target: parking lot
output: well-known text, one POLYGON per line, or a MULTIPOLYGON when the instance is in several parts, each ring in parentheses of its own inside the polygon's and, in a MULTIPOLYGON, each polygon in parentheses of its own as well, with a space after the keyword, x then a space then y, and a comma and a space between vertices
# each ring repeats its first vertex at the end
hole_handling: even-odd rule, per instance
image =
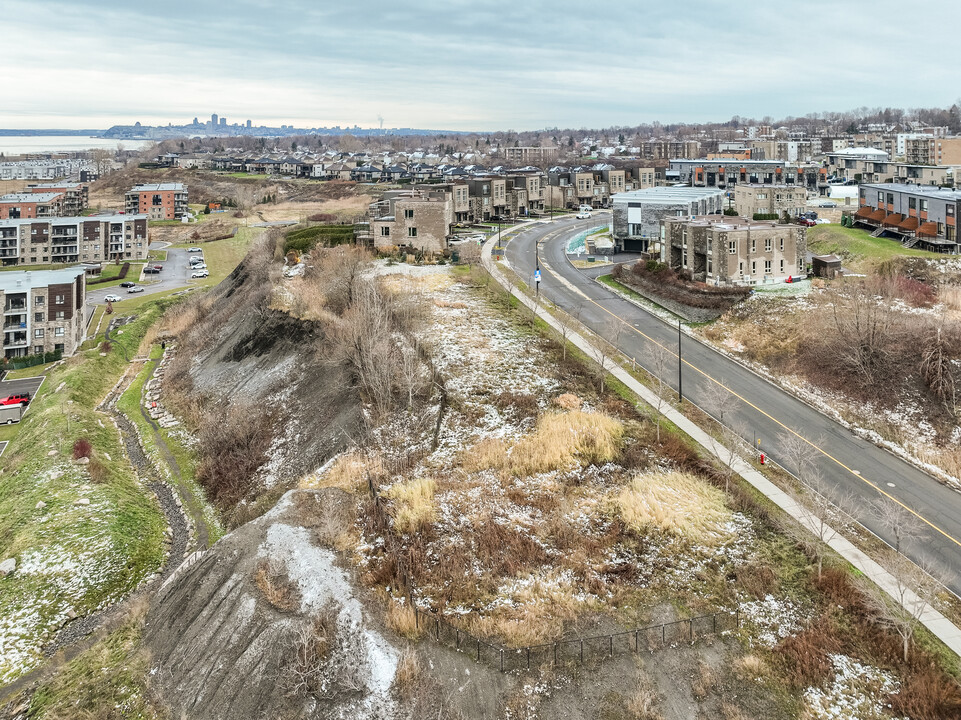
MULTIPOLYGON (((0 399, 19 394, 28 394, 32 402, 36 396, 45 379, 42 375, 37 377, 25 378, 7 381, 0 381, 0 399)), ((23 411, 23 415, 27 414, 30 406, 29 405, 23 411)), ((0 450, 1 455, 3 450, 0 450)))

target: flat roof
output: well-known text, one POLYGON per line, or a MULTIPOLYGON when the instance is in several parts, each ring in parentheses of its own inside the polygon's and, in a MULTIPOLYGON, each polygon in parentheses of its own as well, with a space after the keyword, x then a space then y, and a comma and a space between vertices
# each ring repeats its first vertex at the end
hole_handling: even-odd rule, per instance
POLYGON ((784 166, 788 162, 781 160, 765 160, 743 159, 719 158, 712 159, 704 158, 698 159, 671 159, 669 163, 708 164, 729 164, 752 165, 775 165, 784 166))
POLYGON ((961 191, 948 189, 944 189, 934 186, 903 183, 879 183, 877 184, 862 184, 860 188, 869 188, 878 190, 898 192, 950 200, 961 200, 961 191))
POLYGON ((151 184, 143 184, 135 186, 128 192, 150 192, 173 191, 180 191, 184 190, 184 185, 181 183, 155 183, 151 184))
POLYGON ((36 218, 26 218, 0 220, 0 226, 6 227, 17 225, 41 223, 60 224, 77 224, 90 221, 101 222, 121 222, 129 220, 148 220, 147 214, 111 214, 109 215, 75 216, 36 218))
POLYGON ((741 216, 709 215, 698 215, 693 218, 679 217, 672 217, 664 218, 665 222, 677 222, 693 226, 711 227, 721 230, 735 230, 757 228, 755 229, 778 227, 795 228, 799 226, 771 221, 755 220, 741 216))
POLYGON ((42 203, 49 202, 61 196, 63 193, 12 193, 0 196, 0 203, 42 203))
POLYGON ((81 265, 68 268, 45 270, 21 271, 14 271, 0 272, 0 290, 6 293, 25 291, 30 288, 43 287, 53 284, 59 284, 72 283, 76 277, 85 274, 85 269, 81 265))
POLYGON ((84 187, 80 182, 51 182, 49 183, 34 183, 27 186, 29 188, 39 188, 62 189, 74 189, 84 187))
POLYGON ((612 196, 612 201, 616 203, 636 202, 653 203, 662 203, 666 202, 685 203, 724 195, 724 190, 718 188, 682 187, 656 187, 623 192, 612 196))

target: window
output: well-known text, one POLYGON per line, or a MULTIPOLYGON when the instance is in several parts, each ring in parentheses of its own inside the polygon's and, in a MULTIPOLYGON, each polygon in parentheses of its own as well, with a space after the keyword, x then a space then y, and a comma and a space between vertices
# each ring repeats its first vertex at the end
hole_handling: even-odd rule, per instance
POLYGON ((380 233, 382 237, 386 237, 390 236, 390 227, 385 225, 380 228, 381 232, 380 233))
POLYGON ((56 295, 55 298, 55 304, 63 304, 64 302, 64 295, 56 295))
POLYGON ((685 250, 683 253, 682 265, 686 268, 688 265, 688 254, 685 250))
POLYGON ((781 238, 779 240, 779 250, 783 252, 784 248, 784 240, 785 239, 781 238))
POLYGON ((752 239, 751 242, 751 251, 752 253, 756 252, 756 239, 752 239))
POLYGON ((910 196, 909 201, 909 209, 915 210, 917 206, 916 203, 916 198, 910 196))
POLYGON ((408 232, 407 234, 409 238, 412 238, 417 237, 417 228, 415 227, 410 227, 408 228, 408 232))
POLYGON ((55 329, 55 336, 60 337, 64 336, 64 328, 60 327, 56 328, 55 329))
POLYGON ((780 273, 783 274, 784 272, 785 267, 785 263, 784 258, 780 259, 780 273))
POLYGON ((414 217, 414 210, 411 208, 409 208, 404 210, 404 216, 406 219, 410 219, 414 217))
POLYGON ((35 305, 40 306, 44 304, 44 297, 40 295, 37 295, 35 299, 35 305))
POLYGON ((64 315, 64 311, 57 311, 56 314, 56 318, 57 320, 61 320, 65 319, 64 315))
POLYGON ((37 354, 42 353, 44 350, 43 345, 36 345, 34 349, 34 353, 37 354))
POLYGON ((770 274, 772 270, 772 261, 770 260, 765 260, 764 263, 764 271, 766 274, 770 274))
POLYGON ((772 240, 771 238, 767 238, 766 240, 765 238, 765 251, 767 252, 771 252, 772 250, 772 240))
POLYGON ((729 254, 737 254, 737 241, 735 240, 733 241, 729 241, 729 254))
POLYGON ((43 338, 44 336, 44 329, 40 328, 34 330, 34 337, 38 339, 43 338))
POLYGON ((884 193, 879 191, 877 197, 878 203, 883 203, 884 201, 884 193))
POLYGON ((35 322, 43 322, 44 320, 44 313, 42 312, 36 312, 35 315, 35 322))
POLYGON ((946 215, 952 218, 955 214, 955 210, 954 206, 950 205, 946 205, 946 215))
POLYGON ((927 212, 928 208, 928 201, 925 199, 921 199, 920 202, 920 211, 923 212, 927 212))

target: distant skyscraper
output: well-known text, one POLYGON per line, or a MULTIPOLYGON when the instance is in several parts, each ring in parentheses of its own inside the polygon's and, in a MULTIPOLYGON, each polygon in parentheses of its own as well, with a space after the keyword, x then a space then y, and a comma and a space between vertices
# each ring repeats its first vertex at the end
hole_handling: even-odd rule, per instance
POLYGON ((215 127, 218 123, 218 115, 216 114, 212 114, 211 117, 211 125, 215 127))
POLYGON ((246 126, 247 128, 251 128, 252 126, 252 122, 249 118, 246 122, 246 126))
POLYGON ((194 117, 193 121, 193 125, 195 125, 195 126, 199 124, 198 119, 197 117, 194 117))
POLYGON ((226 126, 227 124, 227 120, 225 117, 221 117, 223 118, 220 118, 220 125, 222 126, 226 126))

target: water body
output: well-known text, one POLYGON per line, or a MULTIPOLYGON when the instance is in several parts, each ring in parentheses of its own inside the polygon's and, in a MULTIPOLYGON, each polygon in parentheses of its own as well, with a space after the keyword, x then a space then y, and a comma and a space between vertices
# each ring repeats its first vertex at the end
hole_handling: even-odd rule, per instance
POLYGON ((154 141, 132 140, 124 140, 120 141, 116 139, 76 136, 8 136, 0 135, 0 151, 7 158, 28 153, 81 151, 98 148, 117 150, 118 143, 123 145, 123 149, 138 150, 151 146, 154 141))

